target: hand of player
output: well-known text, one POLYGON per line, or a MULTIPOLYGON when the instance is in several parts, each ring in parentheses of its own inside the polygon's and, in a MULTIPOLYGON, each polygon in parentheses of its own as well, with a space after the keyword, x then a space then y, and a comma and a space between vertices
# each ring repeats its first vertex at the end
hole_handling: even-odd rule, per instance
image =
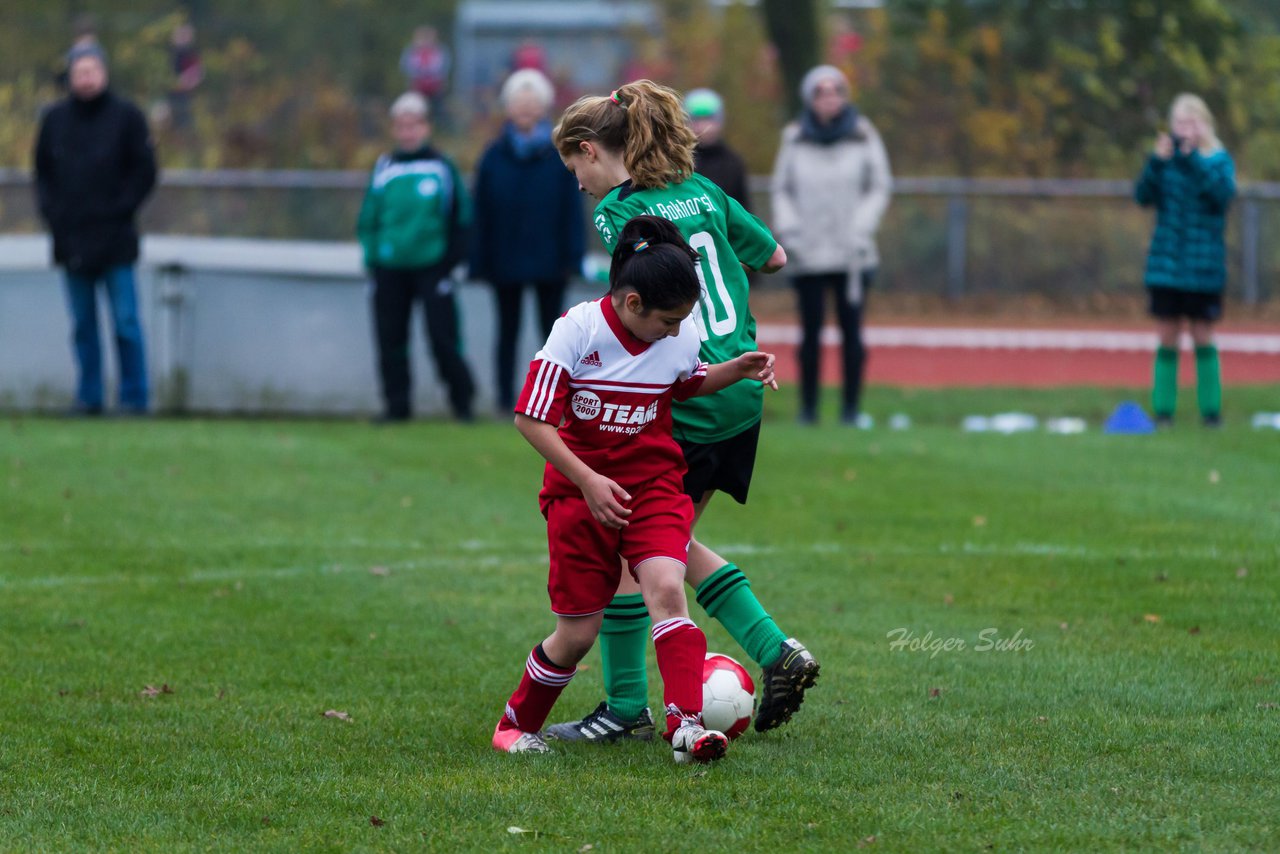
POLYGON ((774 369, 775 358, 773 354, 755 351, 740 355, 737 360, 740 373, 743 378, 756 380, 776 390, 778 389, 774 369))
POLYGON ((1172 137, 1166 133, 1161 133, 1157 138, 1154 148, 1154 152, 1157 157, 1162 160, 1169 160, 1174 155, 1174 145, 1172 137))
POLYGON ((628 524, 626 518, 633 512, 622 504, 632 498, 619 484, 602 475, 595 475, 582 486, 582 492, 594 519, 609 528, 620 529, 628 524))

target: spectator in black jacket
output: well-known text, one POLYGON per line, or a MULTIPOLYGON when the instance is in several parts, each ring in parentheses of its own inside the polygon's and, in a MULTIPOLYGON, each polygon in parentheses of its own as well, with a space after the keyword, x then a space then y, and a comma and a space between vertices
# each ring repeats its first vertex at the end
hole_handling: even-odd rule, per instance
POLYGON ((685 98, 685 109, 690 118, 690 126, 699 139, 694 152, 696 172, 711 180, 749 211, 751 210, 746 167, 741 157, 726 144, 722 137, 724 122, 724 110, 722 98, 712 89, 700 88, 689 91, 685 98))
POLYGON ((36 188, 39 211, 52 233, 54 263, 63 267, 67 298, 73 322, 73 340, 79 375, 73 414, 96 415, 103 411, 102 361, 95 293, 101 283, 109 298, 120 367, 119 403, 122 413, 144 414, 148 407, 148 383, 143 335, 138 315, 134 268, 140 249, 135 215, 155 185, 157 172, 153 148, 146 122, 139 108, 109 91, 105 54, 95 42, 73 48, 68 57, 69 95, 49 109, 41 121, 35 153, 36 188))
POLYGON ((501 89, 501 98, 508 117, 500 136, 489 145, 479 164, 475 184, 475 211, 470 271, 473 278, 491 283, 495 293, 498 323, 495 360, 496 403, 499 413, 509 417, 515 405, 515 355, 520 330, 524 287, 531 284, 537 297, 540 326, 544 337, 562 312, 568 279, 581 271, 584 239, 583 209, 576 179, 565 167, 552 141, 548 113, 555 97, 551 82, 537 69, 521 69, 510 76, 501 89))

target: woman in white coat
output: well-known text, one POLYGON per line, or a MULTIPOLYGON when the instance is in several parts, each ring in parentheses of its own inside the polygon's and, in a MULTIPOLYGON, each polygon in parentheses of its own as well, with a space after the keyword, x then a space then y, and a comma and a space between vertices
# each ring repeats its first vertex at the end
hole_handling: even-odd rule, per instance
POLYGON ((842 336, 843 368, 842 421, 856 426, 865 360, 861 329, 864 299, 880 261, 874 238, 889 202, 892 180, 886 150, 874 125, 851 104, 849 81, 839 69, 825 64, 809 71, 801 85, 805 108, 799 120, 785 127, 772 178, 773 232, 786 248, 802 321, 802 340, 799 351, 801 375, 801 422, 813 423, 817 421, 821 332, 828 290, 834 294, 842 336))

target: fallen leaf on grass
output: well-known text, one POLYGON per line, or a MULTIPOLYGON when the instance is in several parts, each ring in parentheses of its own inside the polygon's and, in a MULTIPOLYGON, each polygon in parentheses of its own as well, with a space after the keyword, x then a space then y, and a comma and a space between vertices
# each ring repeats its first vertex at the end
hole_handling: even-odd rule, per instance
POLYGON ((148 697, 155 697, 162 694, 174 694, 173 690, 166 682, 158 688, 152 685, 147 685, 139 692, 141 696, 148 697))
POLYGON ((1192 635, 1198 635, 1201 631, 1200 626, 1194 626, 1188 629, 1188 633, 1192 635))
POLYGON ((374 815, 369 818, 370 824, 375 827, 380 827, 384 825, 385 821, 381 819, 378 816, 374 815))
POLYGON ((1060 631, 1067 631, 1069 628, 1069 623, 1064 621, 1059 624, 1060 631))
POLYGON ((987 523, 987 517, 980 515, 972 517, 972 523, 974 527, 984 527, 987 523))
POLYGON ((1236 578, 1243 578, 1247 577, 1248 573, 1248 569, 1245 567, 1239 567, 1236 571, 1236 578))
POLYGON ((939 698, 942 690, 941 688, 934 687, 929 690, 929 695, 928 695, 930 699, 939 698))
POLYGON ((388 577, 391 573, 390 569, 385 566, 378 565, 369 567, 369 574, 380 577, 388 577))
POLYGON ((1149 614, 1144 614, 1143 619, 1145 622, 1155 624, 1161 622, 1161 617, 1156 614, 1147 613, 1149 614))
POLYGON ((353 722, 351 717, 347 712, 330 709, 322 713, 322 717, 336 719, 348 722, 353 722))
POLYGON ((954 597, 951 593, 946 593, 943 598, 944 606, 951 606, 954 602, 954 597))

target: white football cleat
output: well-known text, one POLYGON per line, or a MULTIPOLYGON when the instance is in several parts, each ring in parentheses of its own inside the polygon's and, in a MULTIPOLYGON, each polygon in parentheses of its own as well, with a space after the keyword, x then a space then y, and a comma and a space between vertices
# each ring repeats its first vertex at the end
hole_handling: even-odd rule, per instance
POLYGON ((503 728, 500 722, 494 733, 492 742, 494 749, 502 752, 515 754, 520 753, 530 753, 541 754, 552 753, 551 749, 541 736, 535 733, 526 732, 513 728, 503 728))
POLYGON ((729 740, 725 734, 719 731, 706 729, 693 720, 686 720, 674 733, 671 740, 674 761, 681 764, 694 762, 705 763, 721 759, 725 756, 729 740))

